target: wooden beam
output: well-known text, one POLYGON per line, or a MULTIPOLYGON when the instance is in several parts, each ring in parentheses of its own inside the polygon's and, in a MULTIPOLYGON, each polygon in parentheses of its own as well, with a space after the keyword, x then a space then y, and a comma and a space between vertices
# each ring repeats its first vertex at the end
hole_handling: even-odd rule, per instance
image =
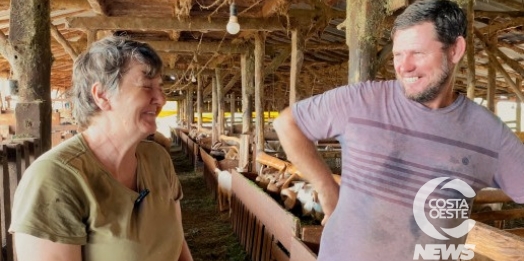
POLYGON ((235 73, 234 75, 228 83, 224 88, 224 94, 228 92, 229 92, 229 90, 233 88, 238 81, 240 80, 241 76, 241 74, 239 73, 235 73))
MULTIPOLYGON (((85 30, 164 30, 187 31, 225 31, 228 18, 215 18, 210 20, 206 17, 194 17, 190 19, 165 18, 167 17, 156 18, 152 17, 148 18, 144 17, 109 17, 98 16, 94 17, 72 17, 66 18, 66 28, 77 28, 85 30)), ((266 19, 242 17, 239 21, 242 25, 242 31, 283 31, 287 28, 277 19, 266 19)))
POLYGON ((474 21, 475 13, 473 8, 474 4, 474 0, 468 0, 467 7, 467 37, 466 41, 467 43, 467 47, 466 51, 468 72, 467 73, 467 97, 472 100, 475 98, 475 56, 474 33, 474 21))
POLYGON ((33 0, 11 0, 10 20, 9 29, 9 41, 12 47, 13 57, 11 64, 13 71, 13 79, 18 80, 19 92, 19 99, 15 111, 17 135, 22 135, 40 138, 42 142, 42 150, 47 152, 51 147, 51 115, 52 111, 51 96, 51 60, 52 56, 51 49, 51 38, 49 26, 51 22, 49 1, 33 0))
POLYGON ((212 142, 212 146, 218 142, 219 140, 218 125, 217 127, 218 121, 218 102, 217 81, 216 76, 212 77, 212 142))
POLYGON ((498 70, 504 78, 509 86, 519 99, 522 102, 524 102, 524 96, 521 91, 519 86, 517 86, 515 82, 514 83, 511 77, 506 71, 496 58, 495 53, 494 55, 488 47, 488 43, 486 43, 484 37, 480 34, 480 30, 475 30, 475 35, 482 40, 480 42, 484 45, 485 49, 484 48, 485 51, 488 55, 490 59, 491 66, 492 66, 498 70))
POLYGON ((218 134, 223 136, 224 132, 225 118, 224 119, 225 111, 224 93, 223 84, 223 80, 221 70, 219 67, 215 68, 215 73, 217 94, 218 116, 218 122, 217 120, 218 128, 218 134))
POLYGON ((202 53, 212 53, 235 54, 239 54, 243 53, 247 51, 247 47, 243 45, 233 44, 214 42, 189 42, 167 41, 144 41, 147 43, 154 49, 159 52, 177 52, 202 53))
POLYGON ((478 29, 482 34, 487 34, 492 35, 497 33, 498 31, 510 28, 521 26, 524 24, 524 17, 520 18, 518 18, 512 19, 507 22, 498 24, 490 25, 486 26, 482 28, 478 29))
POLYGON ((101 4, 99 0, 87 0, 89 4, 95 13, 103 15, 108 15, 107 10, 103 2, 101 4))
POLYGON ((5 34, 0 29, 0 55, 1 55, 9 62, 10 62, 12 53, 12 48, 5 34))
POLYGON ((478 253, 493 260, 520 260, 524 254, 524 238, 505 232, 504 231, 479 222, 478 221, 469 233, 467 239, 466 244, 470 244, 475 245, 474 253, 478 253))
POLYGON ((294 104, 297 100, 297 85, 299 76, 302 69, 303 62, 304 58, 304 49, 305 41, 304 36, 302 31, 298 29, 292 30, 291 53, 291 57, 290 80, 290 84, 289 105, 294 104))
POLYGON ((507 12, 499 11, 492 11, 476 10, 475 13, 475 17, 478 18, 489 18, 491 19, 499 17, 514 17, 512 18, 524 17, 524 12, 522 11, 505 11, 507 12))
MULTIPOLYGON (((255 110, 256 114, 255 123, 255 135, 256 139, 255 144, 255 153, 259 152, 264 150, 264 103, 265 99, 264 88, 264 66, 265 48, 264 48, 266 36, 264 32, 259 32, 255 34, 255 46, 254 50, 255 66, 255 110)), ((254 163, 257 173, 260 169, 260 164, 255 161, 254 163)), ((256 154, 255 154, 254 158, 256 158, 256 154)))
POLYGON ((79 56, 69 43, 63 36, 59 31, 56 26, 51 23, 50 25, 51 33, 51 34, 54 38, 64 49, 69 55, 72 59, 74 61, 79 56))
POLYGON ((510 58, 497 47, 498 43, 493 43, 488 42, 486 38, 481 34, 479 30, 475 29, 475 36, 481 40, 483 44, 488 50, 488 51, 497 56, 503 61, 512 69, 516 72, 523 77, 524 75, 524 69, 520 64, 519 62, 514 60, 510 58))
POLYGON ((199 133, 202 127, 202 114, 203 98, 202 94, 203 86, 202 77, 201 75, 197 75, 197 99, 196 103, 197 111, 197 123, 199 133))
POLYGON ((350 26, 346 26, 346 35, 350 35, 353 37, 347 37, 346 41, 349 47, 349 51, 348 82, 353 83, 374 79, 375 75, 371 73, 375 71, 373 67, 377 58, 376 49, 377 39, 379 39, 381 30, 376 30, 380 27, 385 16, 383 1, 374 1, 357 0, 353 1, 349 1, 346 7, 347 18, 350 26))

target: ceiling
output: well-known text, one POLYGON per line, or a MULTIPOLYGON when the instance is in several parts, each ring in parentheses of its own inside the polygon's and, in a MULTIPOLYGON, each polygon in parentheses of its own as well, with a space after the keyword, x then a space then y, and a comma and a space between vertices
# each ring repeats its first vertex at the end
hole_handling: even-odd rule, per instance
MULTIPOLYGON (((291 28, 299 28, 306 38, 303 65, 300 72, 298 96, 304 98, 347 83, 348 75, 348 48, 346 44, 345 30, 336 29, 345 19, 346 2, 341 0, 235 0, 241 31, 235 35, 228 34, 225 29, 229 14, 229 0, 51 0, 51 22, 76 54, 84 50, 90 40, 112 34, 126 35, 134 39, 150 43, 160 54, 164 62, 165 86, 168 93, 177 96, 179 90, 195 84, 191 80, 192 75, 201 75, 206 95, 210 94, 211 75, 215 74, 215 68, 220 68, 223 85, 227 92, 240 96, 240 56, 249 48, 253 48, 254 36, 259 31, 265 32, 265 93, 268 107, 272 109, 280 109, 287 105, 290 77, 291 28)), ((499 39, 496 47, 490 51, 499 54, 498 59, 506 71, 508 77, 514 80, 522 78, 524 53, 524 36, 522 26, 524 22, 524 3, 516 0, 475 0, 475 26, 481 36, 494 35, 499 39), (504 61, 506 55, 509 62, 504 61)), ((71 84, 72 55, 53 37, 51 41, 54 60, 52 67, 51 85, 53 89, 67 90, 71 84)), ((486 96, 487 82, 488 54, 482 40, 475 38, 476 97, 486 96)), ((9 35, 9 0, 0 0, 0 30, 9 35)), ((515 96, 512 87, 505 79, 503 74, 497 73, 497 95, 511 97, 515 96)), ((388 33, 394 13, 386 19, 381 30, 383 35, 378 47, 377 54, 390 43, 388 33)), ((467 65, 465 60, 458 72, 456 89, 466 93, 467 65)), ((390 55, 386 62, 377 75, 378 80, 395 78, 390 55)), ((0 77, 8 78, 10 74, 9 63, 0 57, 0 77)))

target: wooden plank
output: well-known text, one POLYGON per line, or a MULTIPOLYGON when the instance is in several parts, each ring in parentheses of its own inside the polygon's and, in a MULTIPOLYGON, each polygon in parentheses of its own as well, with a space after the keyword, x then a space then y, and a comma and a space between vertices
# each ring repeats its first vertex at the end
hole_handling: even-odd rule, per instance
POLYGON ((257 218, 256 220, 255 243, 255 245, 252 254, 252 260, 255 261, 260 261, 261 259, 261 253, 263 238, 263 225, 257 218))
POLYGON ((506 232, 522 237, 524 237, 524 228, 515 228, 513 229, 509 229, 503 230, 506 232))
POLYGON ((262 247, 262 251, 261 260, 266 261, 266 260, 270 260, 271 256, 271 250, 272 236, 268 230, 267 227, 264 226, 263 233, 264 231, 262 247))
POLYGON ((474 253, 479 253, 484 256, 496 260, 523 260, 524 254, 524 238, 515 235, 479 222, 478 221, 469 234, 466 243, 475 245, 474 253))
POLYGON ((31 162, 30 161, 30 146, 31 146, 29 141, 25 140, 22 145, 23 151, 24 162, 24 166, 23 171, 25 171, 29 166, 31 162))
POLYGON ((273 259, 279 261, 289 261, 290 259, 288 255, 277 243, 277 241, 273 241, 271 245, 271 254, 273 259))
POLYGON ((498 220, 509 220, 513 219, 524 218, 524 209, 510 209, 512 210, 508 210, 492 211, 486 212, 472 213, 471 215, 471 219, 473 219, 477 221, 484 222, 498 220))
POLYGON ((313 261, 317 260, 317 255, 306 245, 299 239, 295 237, 292 240, 292 245, 290 253, 290 261, 313 261))
POLYGON ((320 241, 323 229, 323 226, 315 225, 304 225, 306 226, 302 226, 301 236, 301 240, 308 243, 319 244, 320 244, 320 241))
POLYGON ((2 234, 5 236, 6 242, 5 240, 7 255, 7 260, 13 260, 14 254, 14 248, 12 236, 6 231, 11 223, 11 219, 12 197, 11 190, 13 190, 10 185, 11 184, 10 180, 10 176, 7 157, 7 145, 3 144, 2 163, 3 178, 2 176, 3 184, 3 210, 4 218, 2 226, 5 230, 2 234))
POLYGON ((503 203, 512 202, 513 200, 500 189, 483 189, 485 190, 480 190, 477 194, 474 200, 474 204, 495 203, 503 203))
POLYGON ((247 226, 246 233, 247 231, 247 236, 246 251, 247 253, 251 253, 253 251, 254 237, 254 231, 255 217, 252 213, 248 213, 247 226))
POLYGON ((286 249, 290 249, 291 245, 291 240, 293 236, 298 236, 299 224, 299 219, 292 214, 285 210, 272 198, 254 183, 235 170, 231 171, 232 177, 232 189, 236 195, 265 226, 270 233, 274 234, 277 240, 282 243, 286 249))

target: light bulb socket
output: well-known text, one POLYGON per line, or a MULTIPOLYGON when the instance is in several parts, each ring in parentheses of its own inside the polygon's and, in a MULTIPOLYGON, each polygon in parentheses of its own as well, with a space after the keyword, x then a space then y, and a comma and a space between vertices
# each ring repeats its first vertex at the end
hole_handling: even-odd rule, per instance
POLYGON ((237 12, 235 3, 231 3, 230 6, 230 16, 237 16, 237 12))

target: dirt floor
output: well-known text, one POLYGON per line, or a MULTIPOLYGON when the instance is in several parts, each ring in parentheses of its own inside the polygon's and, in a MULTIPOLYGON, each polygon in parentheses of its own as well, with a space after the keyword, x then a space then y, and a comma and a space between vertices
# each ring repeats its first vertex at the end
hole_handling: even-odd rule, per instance
POLYGON ((221 213, 218 212, 218 207, 211 194, 207 188, 203 177, 202 166, 198 166, 196 171, 191 163, 183 153, 179 147, 173 147, 171 151, 174 165, 183 187, 184 197, 181 202, 184 229, 186 239, 195 261, 248 261, 250 259, 244 251, 232 229, 227 212, 221 213))

